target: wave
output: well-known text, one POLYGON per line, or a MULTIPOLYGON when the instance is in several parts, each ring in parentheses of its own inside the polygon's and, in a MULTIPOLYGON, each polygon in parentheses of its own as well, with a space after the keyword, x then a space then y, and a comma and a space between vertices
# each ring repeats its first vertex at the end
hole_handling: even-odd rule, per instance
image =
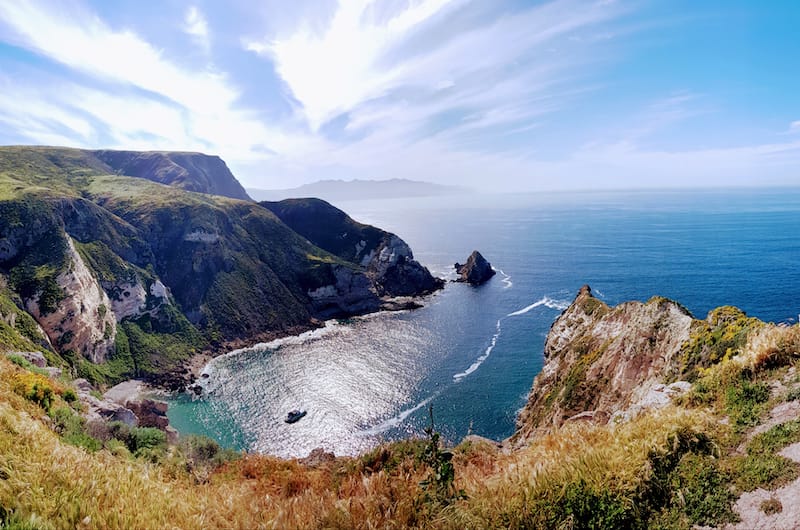
POLYGON ((507 289, 512 287, 513 286, 513 282, 511 280, 511 276, 505 273, 503 270, 499 269, 494 269, 498 272, 504 276, 501 280, 504 284, 504 289, 507 289))
POLYGON ((491 340, 490 344, 486 349, 483 354, 476 359, 465 371, 458 373, 453 376, 454 381, 458 382, 478 369, 481 365, 490 355, 496 344, 501 332, 501 320, 498 320, 496 326, 496 331, 491 340))
POLYGON ((543 306, 562 311, 569 307, 569 303, 565 301, 555 300, 546 296, 532 304, 521 309, 508 314, 507 317, 519 316, 525 314, 538 307, 543 306))
POLYGON ((436 392, 413 407, 403 410, 395 416, 386 420, 379 424, 370 428, 361 431, 361 434, 366 435, 377 435, 400 425, 413 413, 429 404, 434 398, 438 396, 440 392, 436 392))

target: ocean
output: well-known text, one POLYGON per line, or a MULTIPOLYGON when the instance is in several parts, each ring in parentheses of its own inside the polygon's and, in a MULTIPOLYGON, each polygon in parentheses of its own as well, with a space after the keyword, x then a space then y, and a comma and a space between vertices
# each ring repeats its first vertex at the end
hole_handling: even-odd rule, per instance
POLYGON ((184 395, 170 398, 169 419, 180 432, 206 434, 228 447, 289 457, 304 456, 319 446, 340 455, 356 454, 386 440, 422 435, 432 406, 435 428, 452 444, 471 433, 500 440, 513 434, 515 418, 544 362, 542 351, 548 328, 584 284, 589 284, 596 296, 610 304, 662 295, 680 302, 700 319, 718 305, 734 305, 765 321, 794 323, 800 312, 800 189, 744 189, 731 190, 483 195, 344 202, 336 204, 355 219, 394 232, 410 244, 416 258, 438 276, 454 278, 453 265, 478 249, 499 273, 482 287, 448 283, 444 290, 425 299, 422 309, 329 322, 323 329, 220 356, 208 366, 208 396, 197 400, 184 395), (291 426, 283 422, 288 410, 307 409, 308 415, 291 426))

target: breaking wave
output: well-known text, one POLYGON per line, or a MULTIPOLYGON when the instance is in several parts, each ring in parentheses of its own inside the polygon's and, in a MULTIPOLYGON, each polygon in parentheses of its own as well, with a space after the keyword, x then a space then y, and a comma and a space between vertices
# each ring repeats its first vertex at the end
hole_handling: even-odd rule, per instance
POLYGON ((546 296, 532 304, 521 309, 508 314, 507 317, 519 316, 527 313, 538 307, 542 306, 561 311, 565 310, 570 305, 567 301, 555 300, 546 296))

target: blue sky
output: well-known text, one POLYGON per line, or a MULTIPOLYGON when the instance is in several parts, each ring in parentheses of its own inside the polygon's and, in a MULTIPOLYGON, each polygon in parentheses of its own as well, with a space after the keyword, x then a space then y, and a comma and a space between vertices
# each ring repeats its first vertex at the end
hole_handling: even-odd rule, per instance
POLYGON ((800 184, 800 1, 558 0, 541 2, 492 0, 243 0, 183 2, 172 0, 0 1, 0 144, 41 144, 96 148, 189 150, 221 155, 247 187, 284 188, 326 178, 410 178, 496 191, 800 184))

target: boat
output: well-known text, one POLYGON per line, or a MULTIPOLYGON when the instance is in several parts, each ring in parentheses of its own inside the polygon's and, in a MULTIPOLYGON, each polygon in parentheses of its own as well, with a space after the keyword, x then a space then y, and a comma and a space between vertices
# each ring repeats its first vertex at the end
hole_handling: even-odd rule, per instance
POLYGON ((299 410, 295 409, 295 410, 290 411, 287 415, 286 419, 284 421, 289 424, 294 423, 298 421, 306 415, 307 411, 303 410, 299 410))

